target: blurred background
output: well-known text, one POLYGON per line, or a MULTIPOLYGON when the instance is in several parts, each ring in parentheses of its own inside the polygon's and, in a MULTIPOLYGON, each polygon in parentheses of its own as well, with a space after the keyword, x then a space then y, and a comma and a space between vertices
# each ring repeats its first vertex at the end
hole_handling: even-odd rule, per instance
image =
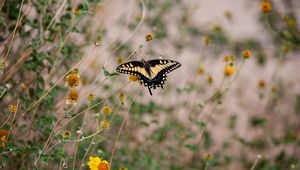
MULTIPOLYGON (((300 128, 300 77, 299 73, 300 61, 299 57, 300 35, 299 29, 300 1, 296 0, 238 0, 92 0, 0 0, 0 52, 1 56, 0 63, 1 80, 0 89, 0 152, 0 169, 91 169, 89 156, 98 157, 106 161, 111 170, 133 170, 147 169, 152 170, 248 169, 277 170, 300 169, 300 138, 298 137, 300 128), (183 65, 169 74, 164 89, 154 89, 152 97, 146 88, 127 75, 115 73, 116 67, 122 63, 135 60, 139 61, 143 58, 147 60, 158 59, 171 59, 179 62, 183 65)), ((99 164, 96 169, 103 170, 99 164)))

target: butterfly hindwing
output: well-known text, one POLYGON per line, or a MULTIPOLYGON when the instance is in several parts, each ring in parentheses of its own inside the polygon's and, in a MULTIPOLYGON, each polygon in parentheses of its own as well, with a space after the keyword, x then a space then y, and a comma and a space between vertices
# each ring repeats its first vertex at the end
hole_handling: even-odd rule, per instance
POLYGON ((147 87, 147 86, 151 88, 162 87, 163 89, 163 85, 166 80, 166 76, 167 77, 165 74, 161 74, 161 73, 159 74, 152 79, 150 79, 144 76, 143 75, 138 78, 138 81, 142 84, 147 87))

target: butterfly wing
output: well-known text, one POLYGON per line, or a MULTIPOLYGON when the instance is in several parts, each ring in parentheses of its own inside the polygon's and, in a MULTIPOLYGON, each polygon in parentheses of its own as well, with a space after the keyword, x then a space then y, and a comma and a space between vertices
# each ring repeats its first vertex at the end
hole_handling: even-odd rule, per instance
POLYGON ((159 59, 157 60, 151 60, 147 61, 147 63, 150 68, 150 70, 151 74, 149 75, 143 63, 138 61, 134 61, 122 64, 117 67, 116 71, 120 73, 129 74, 134 75, 138 77, 138 81, 145 86, 148 87, 150 93, 152 96, 151 89, 152 88, 160 87, 163 88, 163 85, 166 80, 166 74, 181 66, 182 65, 178 62, 173 60, 163 60, 159 59))
POLYGON ((182 65, 179 62, 172 60, 156 59, 158 60, 152 60, 146 61, 149 63, 151 71, 151 76, 153 83, 153 88, 160 87, 158 86, 163 87, 164 81, 166 81, 166 74, 169 73, 177 68, 178 68, 182 65))
POLYGON ((138 77, 138 81, 145 86, 148 87, 150 93, 152 96, 151 87, 151 79, 148 74, 143 63, 138 61, 134 61, 126 63, 125 63, 118 66, 116 70, 117 72, 127 74, 134 75, 138 77))
POLYGON ((133 62, 129 62, 119 65, 116 70, 117 72, 127 74, 134 75, 139 77, 144 76, 144 77, 148 77, 148 75, 146 71, 142 62, 138 61, 131 61, 133 62))
POLYGON ((179 62, 172 60, 156 59, 158 60, 152 60, 146 61, 150 64, 151 70, 152 75, 153 73, 153 78, 160 73, 162 74, 166 74, 169 73, 177 68, 178 68, 182 65, 179 62))

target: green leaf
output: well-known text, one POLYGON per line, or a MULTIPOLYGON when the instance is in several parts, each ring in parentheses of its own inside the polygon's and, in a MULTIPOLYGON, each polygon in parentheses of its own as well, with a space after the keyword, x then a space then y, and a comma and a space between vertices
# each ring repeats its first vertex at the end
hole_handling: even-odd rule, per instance
POLYGON ((64 138, 63 135, 59 134, 56 136, 60 141, 64 142, 64 138))
POLYGON ((38 146, 30 145, 30 144, 25 148, 25 152, 27 153, 31 153, 38 152, 40 148, 38 146))
POLYGON ((199 123, 199 127, 202 129, 205 129, 206 128, 206 124, 202 119, 199 123))
POLYGON ((26 108, 31 104, 31 100, 22 95, 21 94, 20 99, 23 103, 25 108, 26 108))
POLYGON ((73 32, 81 33, 80 32, 76 27, 75 27, 74 27, 70 30, 73 32))
POLYGON ((148 123, 144 121, 143 121, 139 124, 142 126, 149 127, 150 126, 149 123, 148 123))
POLYGON ((83 6, 83 8, 81 8, 85 11, 89 11, 89 7, 87 3, 84 3, 83 6))
POLYGON ((114 72, 111 73, 106 70, 104 66, 103 68, 103 72, 105 77, 111 77, 119 75, 118 73, 114 72))
POLYGON ((35 93, 33 88, 29 88, 29 94, 31 98, 33 98, 35 93))
POLYGON ((203 137, 203 144, 206 149, 209 149, 211 146, 213 142, 213 141, 209 132, 204 132, 203 137))
POLYGON ((49 159, 49 155, 43 154, 42 154, 40 158, 41 162, 45 164, 47 164, 49 159))
POLYGON ((1 27, 4 23, 5 22, 3 18, 0 18, 0 25, 1 27))
POLYGON ((34 50, 38 50, 39 46, 40 48, 40 43, 37 39, 33 39, 31 43, 32 49, 34 50))
POLYGON ((228 124, 228 125, 230 129, 234 129, 236 127, 237 117, 236 115, 232 115, 229 117, 228 124))
POLYGON ((256 117, 252 117, 250 120, 252 127, 257 127, 261 126, 261 127, 265 125, 266 121, 266 120, 267 119, 258 117, 254 116, 256 117))
POLYGON ((197 150, 197 145, 191 144, 187 144, 184 146, 194 152, 198 151, 197 150))
POLYGON ((54 155, 52 156, 59 159, 66 159, 67 157, 67 155, 63 152, 65 151, 58 150, 60 151, 55 151, 54 155))
POLYGON ((8 156, 3 154, 2 156, 1 154, 1 162, 2 166, 6 166, 8 161, 8 156))

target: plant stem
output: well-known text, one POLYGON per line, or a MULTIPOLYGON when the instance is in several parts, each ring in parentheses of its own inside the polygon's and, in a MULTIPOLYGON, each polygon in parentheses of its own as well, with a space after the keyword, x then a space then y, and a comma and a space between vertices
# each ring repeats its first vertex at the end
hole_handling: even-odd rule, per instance
POLYGON ((131 107, 136 98, 140 92, 141 91, 141 87, 139 90, 132 100, 129 106, 128 111, 127 111, 120 127, 118 132, 117 137, 115 141, 113 146, 111 155, 109 164, 110 166, 111 167, 114 154, 115 150, 117 146, 117 143, 119 139, 122 129, 128 117, 130 110, 131 107))

